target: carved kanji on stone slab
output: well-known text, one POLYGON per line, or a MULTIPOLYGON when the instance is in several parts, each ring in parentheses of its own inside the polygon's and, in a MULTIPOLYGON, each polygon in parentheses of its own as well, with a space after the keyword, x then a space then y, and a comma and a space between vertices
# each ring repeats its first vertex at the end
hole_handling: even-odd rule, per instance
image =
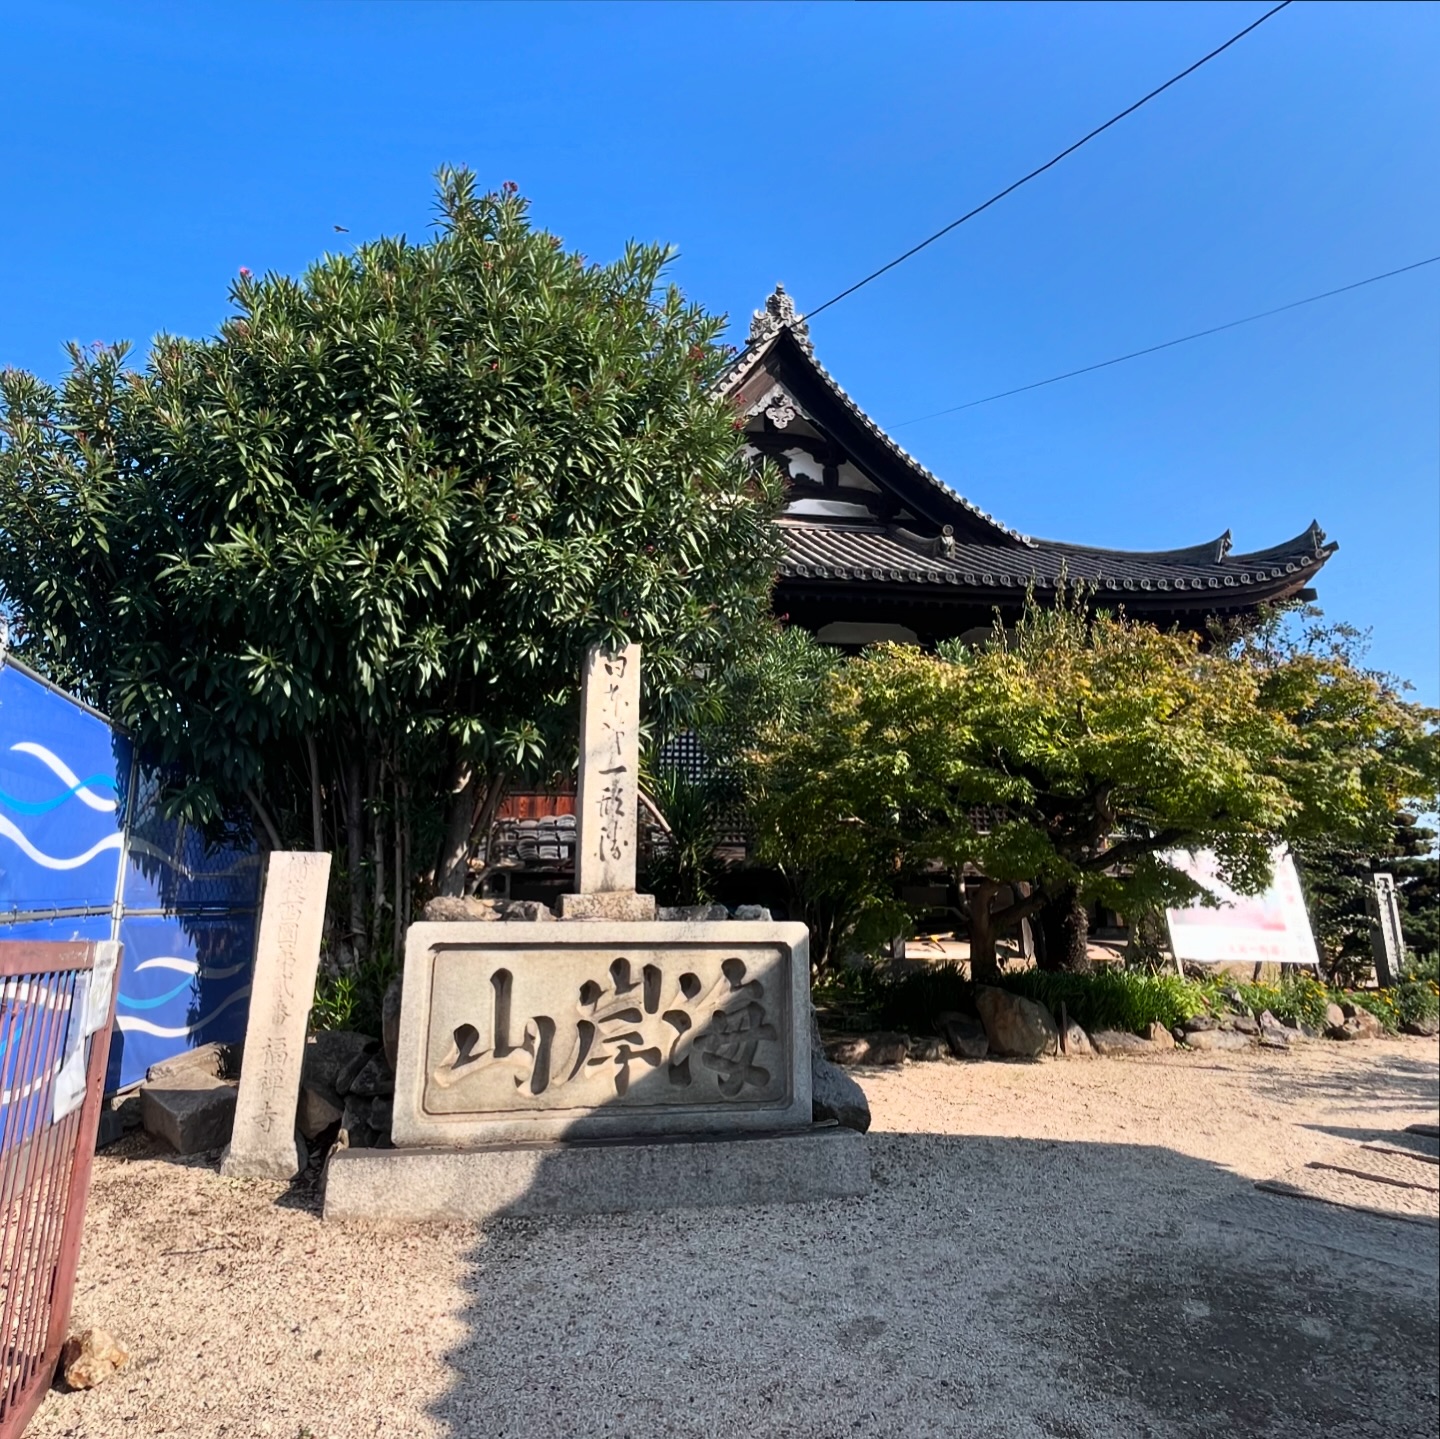
POLYGON ((780 1037, 765 1006, 765 985, 747 975, 745 962, 736 956, 723 960, 718 978, 707 988, 697 974, 686 970, 668 983, 659 965, 617 957, 604 978, 584 981, 569 1014, 529 1016, 515 1033, 511 1013, 512 975, 502 968, 491 975, 490 1024, 466 1022, 454 1028, 452 1045, 429 1076, 433 1086, 448 1090, 472 1074, 498 1068, 511 1074, 515 1088, 538 1096, 570 1086, 586 1091, 576 1102, 599 1102, 598 1088, 623 1098, 638 1078, 659 1072, 668 1086, 685 1089, 697 1081, 696 1064, 711 1078, 721 1097, 736 1100, 770 1085, 772 1072, 756 1060, 761 1044, 780 1037))

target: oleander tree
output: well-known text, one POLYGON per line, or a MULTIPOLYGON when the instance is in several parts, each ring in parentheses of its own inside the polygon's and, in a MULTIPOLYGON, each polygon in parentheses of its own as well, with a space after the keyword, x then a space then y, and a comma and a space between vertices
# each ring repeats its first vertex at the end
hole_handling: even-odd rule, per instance
POLYGON ((1273 845, 1325 835, 1363 841, 1382 832, 1404 800, 1435 791, 1440 769, 1434 717, 1332 650, 1264 656, 1254 648, 1211 646, 1114 615, 1088 613, 1081 596, 1048 609, 1029 603, 1019 624, 979 647, 944 646, 934 655, 906 646, 880 646, 848 661, 819 686, 801 722, 773 726, 754 755, 753 815, 762 854, 788 870, 800 894, 837 912, 829 955, 848 941, 863 948, 904 929, 906 917, 896 898, 901 877, 939 867, 965 895, 974 974, 996 971, 996 937, 1048 912, 1060 936, 1047 961, 1057 968, 1084 963, 1084 924, 1069 918, 1096 902, 1132 915, 1205 897, 1171 855, 1198 847, 1216 851, 1221 877, 1239 892, 1255 892, 1269 882, 1273 845))
POLYGON ((776 558, 777 477, 741 458, 734 413, 713 387, 729 356, 718 340, 723 323, 666 283, 667 250, 633 243, 613 263, 591 263, 535 224, 514 185, 483 194, 467 170, 440 172, 436 233, 420 242, 388 237, 318 261, 299 277, 241 272, 231 288, 232 313, 208 339, 156 338, 143 367, 131 367, 126 346, 70 347, 70 371, 56 388, 15 369, 0 376, 0 587, 17 653, 124 724, 173 781, 170 812, 211 823, 241 802, 271 845, 337 851, 331 934, 343 963, 398 943, 415 888, 460 893, 472 851, 509 784, 565 772, 575 763, 578 667, 589 643, 643 644, 647 720, 658 732, 683 723, 697 693, 696 674, 735 650, 765 617, 776 558))

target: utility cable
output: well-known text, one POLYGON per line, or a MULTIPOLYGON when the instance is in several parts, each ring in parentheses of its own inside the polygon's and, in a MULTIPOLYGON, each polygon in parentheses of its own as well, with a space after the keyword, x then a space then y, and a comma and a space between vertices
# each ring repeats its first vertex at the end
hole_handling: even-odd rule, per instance
POLYGON ((870 283, 1048 170, 1089 142, 1227 50, 1273 16, 1291 4, 1293 0, 1281 0, 1278 4, 1219 46, 1040 166, 976 207, 806 314, 803 318, 808 321, 870 283))
POLYGON ((1326 299, 1406 273, 1440 261, 1440 254, 1412 264, 1268 310, 1123 355, 1118 357, 1060 374, 1047 379, 904 421, 891 428, 898 428, 950 414, 1043 387, 1228 330, 1326 299))

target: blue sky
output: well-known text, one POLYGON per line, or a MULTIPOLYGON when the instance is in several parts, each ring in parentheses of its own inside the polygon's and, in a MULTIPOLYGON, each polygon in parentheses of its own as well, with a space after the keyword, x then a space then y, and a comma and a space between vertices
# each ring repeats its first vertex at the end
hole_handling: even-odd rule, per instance
MULTIPOLYGON (((93 4, 0 2, 0 123, 8 140, 0 205, 0 361, 59 376, 62 342, 210 332, 238 267, 297 271, 322 251, 387 231, 421 235, 431 220, 432 172, 440 163, 468 163, 488 186, 513 178, 533 200, 536 219, 594 258, 612 256, 630 236, 673 243, 676 279, 698 300, 735 318, 735 339, 777 279, 812 307, 1050 156, 1258 16, 1265 4, 829 5, 93 4)), ((1315 518, 1342 546, 1319 580, 1328 615, 1374 629, 1373 659, 1440 699, 1440 265, 1231 333, 958 415, 908 424, 917 417, 1440 253, 1440 5, 1302 2, 1031 185, 815 321, 818 356, 882 425, 967 497, 1026 532, 1091 544, 1158 548, 1201 541, 1229 527, 1242 550, 1286 540, 1315 518)))

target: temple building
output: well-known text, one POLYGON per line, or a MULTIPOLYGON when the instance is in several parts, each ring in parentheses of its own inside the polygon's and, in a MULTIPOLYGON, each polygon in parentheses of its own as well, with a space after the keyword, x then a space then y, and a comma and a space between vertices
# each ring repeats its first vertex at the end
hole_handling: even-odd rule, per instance
POLYGON ((752 321, 748 344, 720 383, 744 419, 749 453, 774 461, 786 479, 786 506, 779 520, 786 546, 775 594, 775 610, 827 642, 850 648, 882 639, 931 644, 950 637, 979 638, 990 631, 997 610, 1007 622, 1018 616, 1028 586, 1042 597, 1066 580, 1094 589, 1092 602, 1162 626, 1204 630, 1211 619, 1252 617, 1262 605, 1314 597, 1313 577, 1337 547, 1314 523, 1291 540, 1259 551, 1232 554, 1229 534, 1188 547, 1154 552, 1111 550, 1034 538, 1018 533, 958 495, 885 434, 816 360, 806 324, 781 286, 752 321))

